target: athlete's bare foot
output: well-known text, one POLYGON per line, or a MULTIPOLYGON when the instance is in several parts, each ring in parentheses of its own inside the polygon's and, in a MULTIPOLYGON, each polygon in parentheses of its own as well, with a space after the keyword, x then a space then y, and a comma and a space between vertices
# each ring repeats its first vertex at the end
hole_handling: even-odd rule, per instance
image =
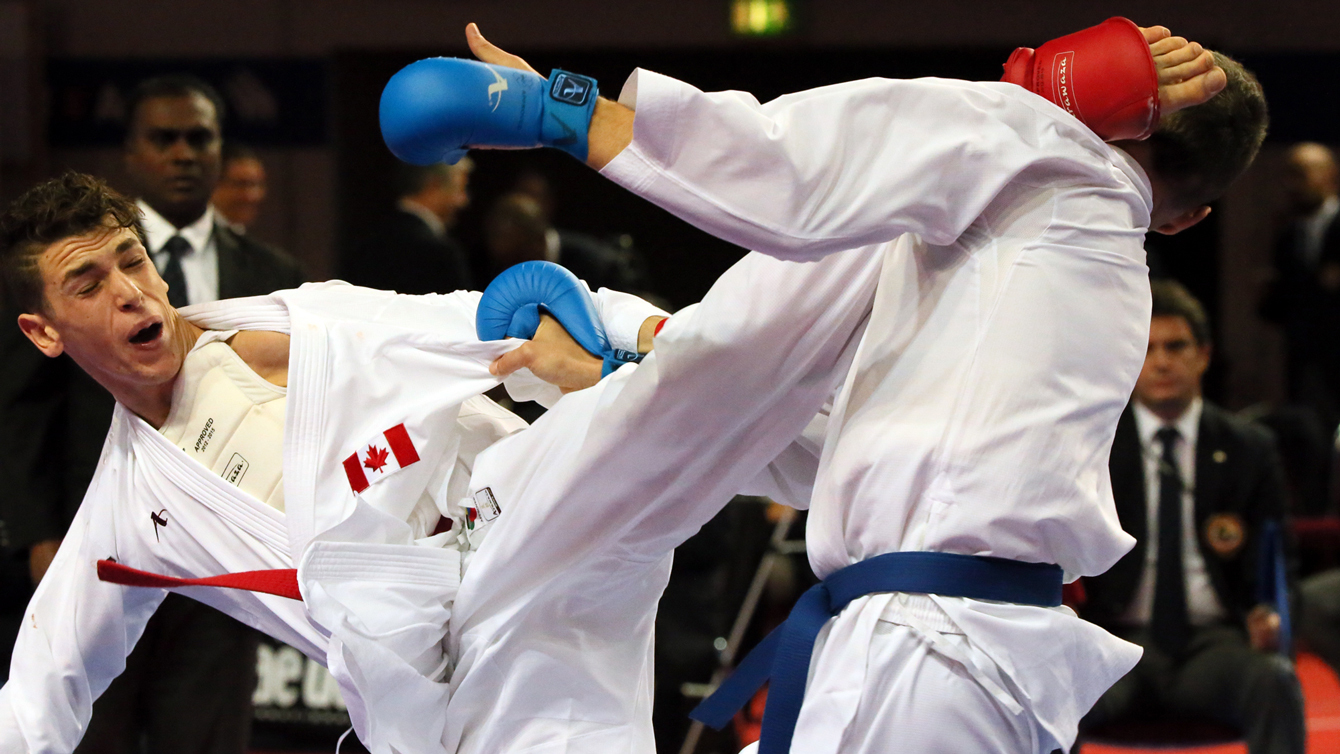
POLYGON ((1173 35, 1165 26, 1141 27, 1154 59, 1159 79, 1160 109, 1162 115, 1168 115, 1182 109, 1206 102, 1226 86, 1226 73, 1215 64, 1213 54, 1199 44, 1173 35))

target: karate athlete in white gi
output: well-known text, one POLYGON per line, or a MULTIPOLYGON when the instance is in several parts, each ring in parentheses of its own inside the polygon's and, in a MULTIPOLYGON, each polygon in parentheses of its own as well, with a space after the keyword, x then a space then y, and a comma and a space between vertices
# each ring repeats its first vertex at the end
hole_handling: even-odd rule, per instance
MULTIPOLYGON (((15 648, 9 681, 0 692, 0 752, 69 753, 79 743, 96 699, 116 675, 166 591, 100 582, 94 564, 102 560, 176 578, 296 568, 273 592, 292 595, 300 584, 303 601, 251 591, 189 587, 181 590, 331 666, 362 740, 379 754, 440 750, 450 669, 442 640, 461 573, 483 525, 498 514, 496 503, 480 509, 468 493, 470 473, 478 452, 526 424, 480 395, 499 383, 489 363, 520 343, 482 343, 474 334, 478 292, 410 297, 333 283, 195 307, 179 313, 167 303, 166 286, 145 253, 135 205, 92 178, 72 174, 29 191, 0 220, 0 247, 6 294, 21 307, 19 326, 46 355, 68 353, 119 400, 99 468, 54 562, 32 599, 15 648), (455 526, 437 534, 445 517, 455 526)), ((613 345, 635 351, 644 321, 663 312, 633 296, 583 288, 613 345)), ((552 385, 509 379, 513 394, 556 396, 552 385)))
MULTIPOLYGON (((1072 745, 1078 720, 1098 695, 1134 664, 1140 652, 1058 607, 1061 577, 1102 573, 1134 544, 1117 523, 1106 466, 1112 435, 1144 357, 1149 301, 1142 240, 1146 228, 1175 233, 1207 215, 1205 205, 1252 160, 1265 128, 1259 88, 1241 69, 1157 28, 1145 32, 1155 58, 1164 115, 1202 103, 1228 83, 1231 101, 1167 119, 1150 143, 1112 146, 1053 102, 1012 84, 936 80, 855 82, 787 96, 763 106, 742 93, 706 94, 664 76, 638 70, 617 104, 595 98, 594 81, 558 70, 546 82, 470 28, 467 34, 484 72, 443 77, 444 104, 396 100, 388 142, 405 159, 452 159, 467 146, 559 146, 618 183, 725 239, 791 263, 752 255, 721 279, 697 311, 670 319, 648 360, 605 381, 623 383, 597 410, 560 491, 597 516, 554 548, 544 536, 511 542, 496 528, 479 554, 454 607, 452 640, 461 643, 452 708, 465 704, 461 751, 626 751, 614 705, 598 703, 619 688, 616 667, 582 667, 584 654, 635 629, 604 601, 602 573, 612 574, 616 596, 630 593, 622 577, 700 525, 725 492, 765 464, 802 427, 837 383, 810 505, 809 554, 826 587, 793 628, 802 640, 777 650, 762 752, 1050 751, 1072 745), (1179 174, 1164 157, 1185 144, 1224 161, 1179 174), (1194 112, 1246 133, 1226 144, 1200 142, 1194 112), (773 703, 798 674, 803 702, 774 716, 773 703), (572 689, 571 678, 610 682, 595 692, 572 689), (468 582, 488 577, 490 594, 473 597, 468 582), (812 290, 827 303, 821 316, 802 293, 812 290), (887 580, 927 588, 867 588, 887 580), (473 684, 496 695, 463 693, 473 684), (513 567, 533 554, 533 569, 513 567)), ((436 61, 414 73, 437 76, 436 61)))

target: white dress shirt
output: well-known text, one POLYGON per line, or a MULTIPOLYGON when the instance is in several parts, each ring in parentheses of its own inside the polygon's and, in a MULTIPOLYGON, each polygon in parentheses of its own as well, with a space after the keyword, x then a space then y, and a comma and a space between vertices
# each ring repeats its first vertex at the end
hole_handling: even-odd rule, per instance
POLYGON ((1159 467, 1163 450, 1155 434, 1165 426, 1172 426, 1179 434, 1174 450, 1180 475, 1183 481, 1182 512, 1183 545, 1182 556, 1189 619, 1193 625, 1207 625, 1227 616, 1210 580, 1198 543, 1198 532, 1195 516, 1195 462, 1199 423, 1203 409, 1203 401, 1198 397, 1175 423, 1168 424, 1139 402, 1134 402, 1134 413, 1142 454, 1147 508, 1147 530, 1144 569, 1135 595, 1122 621, 1132 625, 1147 625, 1151 619, 1156 577, 1160 490, 1159 467))
POLYGON ((171 256, 162 248, 173 236, 180 235, 191 245, 191 250, 181 256, 181 263, 187 287, 187 301, 192 305, 216 301, 220 298, 219 291, 218 251, 214 233, 215 211, 211 204, 202 216, 190 225, 179 229, 148 205, 144 200, 140 199, 137 204, 142 214, 142 221, 149 245, 149 252, 160 274, 164 272, 171 256))

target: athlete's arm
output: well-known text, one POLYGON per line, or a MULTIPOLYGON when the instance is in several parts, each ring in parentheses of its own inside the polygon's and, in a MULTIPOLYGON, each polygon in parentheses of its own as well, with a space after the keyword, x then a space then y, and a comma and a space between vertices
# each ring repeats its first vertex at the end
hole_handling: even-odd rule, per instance
MULTIPOLYGON (((1159 90, 1162 113, 1166 115, 1206 101, 1226 85, 1225 73, 1214 64, 1212 55, 1199 44, 1174 36, 1166 27, 1154 26, 1141 28, 1149 43, 1159 76, 1159 90)), ((589 130, 587 164, 599 171, 633 141, 634 110, 607 99, 599 98, 589 130)), ((483 62, 536 72, 523 59, 502 50, 485 39, 475 23, 470 23, 466 28, 467 43, 477 58, 483 62)))
POLYGON ((72 751, 81 739, 91 716, 93 702, 125 667, 125 660, 166 592, 161 590, 126 588, 98 581, 94 564, 98 558, 118 555, 117 527, 106 520, 93 522, 96 506, 89 502, 99 493, 92 487, 56 556, 25 611, 12 656, 8 681, 0 691, 0 751, 72 751))

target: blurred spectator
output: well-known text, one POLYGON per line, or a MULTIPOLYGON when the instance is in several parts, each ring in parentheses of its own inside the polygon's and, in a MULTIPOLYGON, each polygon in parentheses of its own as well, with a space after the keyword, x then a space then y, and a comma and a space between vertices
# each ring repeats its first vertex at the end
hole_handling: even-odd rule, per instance
POLYGON ((1286 372, 1289 400, 1313 408, 1329 434, 1340 421, 1340 348, 1335 344, 1340 343, 1340 223, 1335 222, 1340 206, 1340 174, 1333 151, 1317 143, 1304 143, 1295 146, 1289 151, 1284 184, 1288 200, 1286 224, 1278 238, 1274 253, 1274 277, 1262 300, 1261 315, 1282 327, 1286 343, 1286 372))
MULTIPOLYGON (((1320 418, 1312 407, 1294 403, 1273 407, 1260 406, 1260 415, 1249 417, 1269 428, 1276 438, 1285 474, 1290 514, 1309 517, 1324 515, 1335 508, 1328 498, 1329 481, 1332 473, 1332 444, 1320 418)), ((1248 418, 1250 410, 1243 412, 1243 418, 1248 418)))
POLYGON ((248 227, 253 226, 267 193, 267 177, 264 165, 255 151, 247 146, 230 143, 225 143, 222 150, 222 162, 221 175, 212 197, 212 204, 222 220, 236 233, 245 235, 248 227))
POLYGON ((1330 569, 1304 579, 1300 586, 1300 606, 1299 635, 1309 649, 1326 661, 1336 672, 1340 674, 1340 569, 1330 569))
MULTIPOLYGON (((303 283, 301 268, 288 256, 235 233, 218 218, 209 201, 220 176, 222 102, 212 88, 191 76, 173 75, 143 81, 128 102, 129 126, 124 146, 125 169, 137 193, 151 257, 170 286, 169 299, 176 306, 265 293, 303 283)), ((121 674, 98 700, 78 754, 141 752, 159 753, 240 754, 246 750, 255 680, 256 633, 211 608, 177 595, 169 595, 150 622, 121 674)), ((5 349, 0 447, 22 450, 7 459, 9 484, 23 492, 21 499, 8 498, 2 509, 7 530, 22 533, 10 547, 26 547, 32 581, 39 580, 89 481, 110 422, 112 399, 66 358, 44 364, 42 356, 9 335, 0 340, 5 349)))
POLYGON ((174 75, 149 79, 138 86, 128 103, 129 127, 125 147, 125 167, 137 194, 152 257, 168 286, 171 303, 176 306, 265 293, 302 284, 304 277, 297 263, 285 254, 237 233, 219 219, 210 201, 220 177, 222 101, 209 85, 193 77, 174 75))
MULTIPOLYGON (((1340 568, 1332 568, 1307 577, 1300 585, 1300 606, 1299 635, 1307 647, 1324 659, 1336 673, 1340 673, 1340 568)), ((1330 505, 1327 512, 1334 515, 1340 507, 1340 478, 1336 478, 1332 485, 1330 505)), ((1340 466, 1340 430, 1329 447, 1334 461, 1340 466)), ((1337 553, 1332 551, 1327 554, 1333 559, 1337 553)))
POLYGON ((1279 617, 1271 605, 1258 604, 1261 536, 1267 522, 1284 519, 1284 489, 1270 433, 1236 418, 1201 398, 1201 379, 1210 361, 1209 325, 1202 307, 1183 287, 1172 281, 1155 281, 1148 354, 1131 403, 1119 422, 1110 462, 1113 490, 1122 527, 1136 538, 1136 547, 1104 575, 1083 581, 1087 596, 1082 615, 1146 650, 1134 670, 1111 688, 1085 718, 1082 729, 1132 715, 1203 716, 1241 729, 1253 754, 1303 752, 1305 739, 1302 694, 1291 663, 1275 651, 1279 636, 1279 617))
POLYGON ((66 356, 49 360, 33 347, 14 324, 18 313, 6 304, 0 315, 0 471, 7 483, 0 502, 0 684, 8 675, 11 653, 27 603, 55 553, 77 509, 98 460, 111 410, 112 398, 66 356))
POLYGON ((562 265, 587 282, 593 290, 605 287, 616 290, 634 292, 641 291, 646 283, 636 256, 631 249, 619 248, 584 234, 558 230, 553 227, 542 203, 529 194, 515 192, 500 197, 487 214, 484 223, 484 235, 490 265, 494 274, 523 261, 544 260, 562 265))
POLYGON ((469 204, 469 179, 474 164, 467 157, 454 165, 437 164, 428 166, 398 164, 396 178, 397 204, 357 246, 357 252, 345 274, 349 281, 360 285, 412 294, 443 293, 474 288, 466 253, 462 246, 448 234, 459 212, 469 204))

